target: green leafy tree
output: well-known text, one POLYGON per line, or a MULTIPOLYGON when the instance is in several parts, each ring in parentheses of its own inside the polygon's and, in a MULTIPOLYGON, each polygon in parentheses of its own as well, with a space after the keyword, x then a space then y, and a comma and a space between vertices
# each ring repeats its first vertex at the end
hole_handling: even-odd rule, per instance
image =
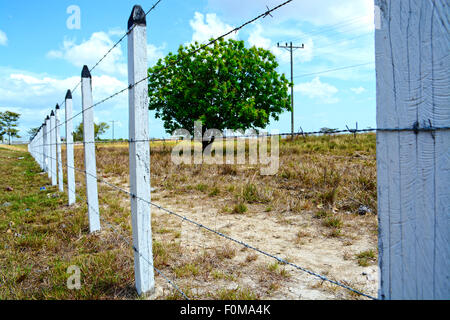
MULTIPOLYGON (((100 136, 106 132, 110 127, 107 123, 103 122, 97 124, 94 123, 94 140, 98 140, 100 136)), ((74 141, 83 141, 83 123, 80 123, 73 134, 73 137, 74 141)))
MULTIPOLYGON (((177 129, 182 128, 194 133, 194 122, 198 120, 202 122, 203 135, 207 129, 225 129, 240 130, 264 128, 269 124, 271 118, 278 121, 280 112, 291 109, 288 89, 290 84, 283 74, 279 75, 276 71, 278 64, 275 57, 270 51, 257 47, 246 48, 243 41, 227 40, 220 40, 213 45, 199 51, 200 44, 196 43, 186 47, 180 46, 177 54, 170 53, 164 59, 160 59, 156 65, 148 70, 149 110, 156 110, 156 117, 162 119, 167 132, 172 133, 177 129)), ((204 148, 211 142, 207 142, 203 144, 204 148)))
POLYGON ((30 139, 33 137, 39 132, 40 128, 41 127, 36 127, 38 128, 32 128, 27 131, 29 132, 27 132, 30 137, 30 139))
POLYGON ((21 138, 18 133, 20 132, 17 128, 18 124, 19 117, 20 119, 20 114, 9 111, 4 111, 6 112, 0 112, 0 127, 4 127, 3 128, 0 133, 0 137, 1 135, 3 141, 3 135, 7 135, 9 139, 8 138, 8 143, 11 144, 11 138, 21 138))

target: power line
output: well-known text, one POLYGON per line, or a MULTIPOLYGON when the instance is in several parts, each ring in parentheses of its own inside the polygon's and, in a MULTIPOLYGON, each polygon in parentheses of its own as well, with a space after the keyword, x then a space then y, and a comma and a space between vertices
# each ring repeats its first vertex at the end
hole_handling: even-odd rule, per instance
POLYGON ((360 67, 362 66, 371 65, 375 63, 376 62, 370 62, 366 63, 348 66, 332 69, 323 70, 318 72, 311 73, 294 76, 294 78, 299 78, 304 77, 321 74, 337 71, 342 70, 360 67))
POLYGON ((302 38, 304 38, 308 36, 312 36, 321 34, 325 34, 329 32, 330 31, 334 31, 330 34, 341 32, 343 31, 335 30, 337 28, 341 28, 345 26, 349 26, 357 23, 361 23, 357 21, 365 18, 369 16, 365 16, 360 16, 353 18, 342 20, 342 21, 335 24, 327 25, 323 26, 323 29, 316 29, 306 33, 302 33, 302 36, 287 40, 290 41, 296 41, 302 38))
MULTIPOLYGON (((317 50, 320 51, 321 49, 329 47, 335 45, 336 43, 338 47, 339 46, 347 44, 346 42, 352 41, 353 40, 371 35, 373 36, 374 34, 373 32, 370 32, 362 34, 349 38, 344 37, 339 39, 338 41, 334 41, 330 43, 328 43, 322 46, 322 45, 317 47, 317 50)), ((348 49, 347 47, 346 49, 348 49)))

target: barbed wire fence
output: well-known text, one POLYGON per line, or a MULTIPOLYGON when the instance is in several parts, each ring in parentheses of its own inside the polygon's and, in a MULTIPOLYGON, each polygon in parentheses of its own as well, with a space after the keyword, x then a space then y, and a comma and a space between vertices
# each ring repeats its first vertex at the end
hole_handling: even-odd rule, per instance
MULTIPOLYGON (((58 185, 60 191, 64 190, 62 175, 62 167, 67 168, 67 188, 69 196, 69 206, 76 202, 75 171, 84 175, 86 179, 87 206, 89 213, 91 232, 99 231, 101 223, 107 226, 123 240, 135 253, 135 259, 139 259, 141 268, 136 271, 136 287, 139 293, 146 293, 154 287, 153 273, 149 272, 149 268, 155 271, 185 299, 190 299, 179 287, 160 270, 154 266, 151 250, 151 241, 150 208, 155 208, 184 222, 198 227, 226 240, 230 241, 298 270, 364 297, 376 300, 376 298, 330 278, 288 261, 245 242, 225 234, 176 212, 150 201, 150 175, 149 142, 166 141, 180 141, 178 137, 167 139, 152 139, 148 137, 148 123, 142 120, 148 116, 136 117, 148 113, 147 99, 142 100, 139 95, 148 97, 146 82, 150 75, 142 76, 147 73, 145 48, 146 16, 156 8, 162 0, 158 0, 146 13, 138 6, 134 6, 129 22, 127 31, 90 69, 85 66, 82 72, 82 78, 72 90, 68 90, 65 98, 47 118, 29 144, 29 151, 43 170, 48 173, 53 185, 58 185), (133 47, 128 57, 132 78, 128 86, 95 103, 92 100, 92 81, 91 74, 99 65, 126 37, 133 47), (92 111, 96 107, 110 100, 126 91, 133 97, 130 101, 130 124, 136 134, 125 140, 111 141, 94 140, 93 129, 94 125, 92 111), (95 165, 95 145, 100 143, 128 143, 135 152, 130 152, 130 162, 135 173, 130 179, 130 191, 98 177, 95 165), (132 202, 133 242, 122 235, 118 228, 102 217, 98 205, 97 183, 103 184, 126 195, 132 202), (85 154, 85 171, 75 167, 73 146, 81 143, 72 140, 72 120, 83 115, 84 136, 82 143, 85 154), (72 115, 72 95, 80 87, 82 91, 82 111, 72 115), (66 163, 62 164, 60 129, 66 124, 66 138, 64 142, 67 154, 66 163), (59 112, 63 105, 66 110, 65 122, 60 121, 61 116, 59 112)), ((353 134, 375 132, 396 132, 411 131, 415 133, 426 132, 433 134, 437 131, 450 129, 450 127, 435 127, 429 120, 428 123, 413 123, 410 127, 400 128, 378 128, 358 129, 358 125, 353 129, 349 128, 338 130, 304 132, 302 128, 298 133, 282 133, 272 134, 264 133, 263 136, 274 136, 287 137, 329 134, 353 134)), ((252 19, 203 45, 179 59, 186 59, 231 34, 260 19, 264 18, 293 0, 288 0, 273 8, 269 9, 252 19)), ((214 137, 216 139, 234 139, 255 137, 255 135, 214 137)), ((176 60, 169 63, 166 69, 180 61, 176 60)), ((256 138, 262 137, 256 134, 256 138)))

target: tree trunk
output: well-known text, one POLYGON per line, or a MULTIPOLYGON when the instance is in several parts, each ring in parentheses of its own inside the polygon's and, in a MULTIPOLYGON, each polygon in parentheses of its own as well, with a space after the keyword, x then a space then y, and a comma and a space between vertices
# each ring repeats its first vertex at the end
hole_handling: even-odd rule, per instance
POLYGON ((209 138, 203 138, 202 143, 202 152, 204 152, 207 147, 211 144, 214 143, 215 139, 215 137, 210 137, 212 138, 207 139, 209 138))

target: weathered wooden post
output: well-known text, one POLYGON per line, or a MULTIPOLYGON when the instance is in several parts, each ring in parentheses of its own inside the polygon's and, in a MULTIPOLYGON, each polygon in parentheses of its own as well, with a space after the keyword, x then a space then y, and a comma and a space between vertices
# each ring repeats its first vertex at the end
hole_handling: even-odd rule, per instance
POLYGON ((98 197, 98 192, 96 166, 95 140, 94 129, 93 101, 92 92, 92 80, 90 72, 87 66, 84 66, 82 72, 82 80, 81 84, 82 94, 83 124, 84 153, 86 184, 86 189, 90 227, 90 232, 92 233, 101 230, 100 223, 98 197))
POLYGON ((51 172, 50 153, 50 118, 48 115, 45 121, 45 128, 44 147, 45 169, 48 175, 48 178, 51 178, 51 172))
POLYGON ((450 299, 450 130, 431 129, 450 126, 450 103, 448 94, 450 90, 450 44, 448 10, 448 1, 413 1, 375 0, 376 22, 377 124, 379 129, 377 140, 379 243, 380 288, 378 296, 382 299, 450 299), (390 128, 412 128, 405 131, 382 130, 390 128))
POLYGON ((56 157, 56 129, 55 124, 56 124, 54 111, 52 110, 50 117, 50 151, 51 149, 50 156, 50 160, 51 166, 50 166, 52 186, 56 186, 57 184, 57 178, 56 157))
POLYGON ((59 191, 62 192, 64 191, 63 176, 62 157, 61 153, 61 149, 60 122, 60 108, 58 104, 56 106, 55 112, 55 116, 56 144, 57 161, 58 173, 58 183, 59 191))
POLYGON ((68 201, 69 205, 75 204, 76 200, 75 188, 76 188, 75 182, 74 159, 74 151, 73 138, 72 131, 73 133, 72 112, 72 95, 69 89, 66 94, 65 101, 65 107, 66 129, 66 141, 67 175, 68 201))
MULTIPOLYGON (((133 240, 133 244, 136 250, 134 255, 136 287, 138 294, 151 294, 155 287, 153 265, 151 219, 151 209, 149 204, 151 200, 150 189, 150 149, 148 139, 149 124, 148 119, 148 90, 146 80, 129 88, 129 137, 130 177, 131 205, 133 240)), ((147 76, 147 49, 146 16, 141 6, 134 6, 128 22, 128 30, 132 29, 128 36, 128 75, 129 83, 133 84, 147 76)))

